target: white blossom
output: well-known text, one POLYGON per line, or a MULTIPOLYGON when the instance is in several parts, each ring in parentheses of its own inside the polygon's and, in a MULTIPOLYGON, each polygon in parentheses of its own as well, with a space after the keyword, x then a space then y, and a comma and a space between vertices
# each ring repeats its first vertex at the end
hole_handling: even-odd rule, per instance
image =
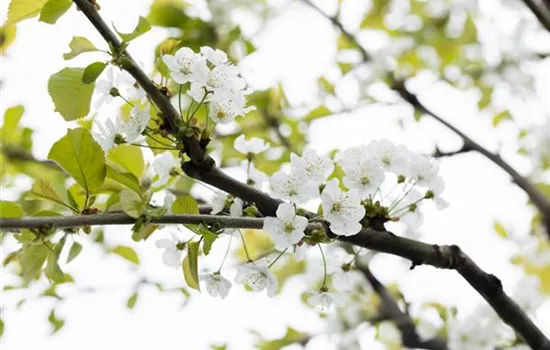
POLYGON ((352 291, 355 287, 361 283, 362 277, 357 271, 340 269, 340 270, 331 275, 332 285, 335 290, 341 292, 347 292, 352 291))
POLYGON ((219 191, 215 193, 215 195, 212 200, 211 207, 212 205, 211 214, 217 214, 223 211, 228 197, 228 194, 224 192, 219 191))
POLYGON ((178 245, 180 243, 176 235, 172 234, 172 239, 161 239, 156 242, 157 247, 165 250, 163 254, 163 262, 167 265, 173 267, 177 267, 181 266, 181 263, 183 254, 183 250, 179 249, 178 245))
POLYGON ((172 206, 176 200, 176 196, 170 192, 166 192, 163 205, 168 211, 168 212, 172 212, 171 211, 172 206))
POLYGON ((411 158, 407 175, 413 179, 414 183, 418 186, 426 187, 434 192, 439 194, 443 191, 444 185, 443 180, 438 176, 439 168, 439 161, 435 159, 432 159, 422 155, 415 154, 411 158))
POLYGON ((207 292, 210 296, 214 297, 218 296, 224 299, 226 298, 232 285, 230 281, 223 277, 219 272, 203 275, 200 276, 200 280, 205 282, 207 292))
POLYGON ((338 153, 335 159, 336 161, 344 171, 346 174, 356 168, 358 164, 365 160, 370 158, 368 155, 367 150, 365 144, 360 146, 352 147, 338 153))
POLYGON ((121 127, 120 118, 115 118, 115 124, 109 117, 105 122, 104 127, 99 123, 97 123, 98 132, 92 132, 94 138, 100 145, 104 151, 106 153, 115 146, 115 142, 116 136, 122 132, 121 127))
POLYGON ((202 56, 194 52, 189 47, 182 47, 173 55, 164 55, 162 59, 171 72, 172 79, 179 84, 183 84, 188 82, 192 82, 206 79, 206 77, 208 70, 206 63, 206 59, 202 56))
POLYGON ((364 198, 375 193, 374 192, 384 183, 385 175, 381 167, 372 160, 366 159, 358 162, 357 166, 348 170, 343 178, 343 182, 346 187, 357 190, 361 198, 364 198))
POLYGON ((309 221, 305 217, 296 215, 295 209, 293 205, 289 203, 281 203, 276 212, 277 218, 269 217, 265 218, 263 226, 263 230, 271 236, 278 250, 283 250, 289 247, 290 245, 298 243, 304 236, 304 231, 309 221))
POLYGON ((131 84, 132 79, 130 75, 125 71, 121 71, 115 72, 115 68, 109 67, 106 72, 106 78, 97 81, 95 87, 95 93, 99 95, 94 104, 94 108, 99 109, 102 105, 111 103, 115 96, 119 95, 119 88, 124 85, 128 85, 131 84))
POLYGON ((273 190, 273 196, 277 198, 290 201, 294 203, 301 203, 319 196, 319 189, 317 184, 309 180, 306 174, 302 172, 298 172, 294 171, 289 174, 287 174, 282 171, 277 171, 271 178, 270 183, 273 190))
POLYGON ((365 208, 361 205, 360 198, 357 192, 352 190, 344 192, 339 188, 337 179, 331 179, 326 185, 321 195, 322 201, 323 214, 326 220, 329 221, 331 231, 338 235, 350 236, 358 233, 362 227, 360 223, 365 214, 365 208))
POLYGON ((214 121, 223 124, 227 124, 233 121, 235 117, 243 115, 255 109, 254 107, 246 107, 246 100, 243 94, 235 94, 230 96, 215 96, 211 99, 208 107, 209 109, 209 117, 214 121))
POLYGON ((545 297, 542 293, 540 286, 540 279, 536 276, 524 276, 518 283, 513 295, 513 298, 520 307, 522 309, 529 313, 533 312, 545 302, 545 297))
POLYGON ((204 46, 200 48, 200 50, 201 54, 210 62, 215 66, 228 63, 228 58, 226 54, 222 51, 218 49, 211 49, 213 48, 206 46, 204 46))
POLYGON ((405 174, 408 164, 409 153, 406 147, 399 145, 399 146, 385 139, 371 141, 366 147, 366 151, 384 170, 398 174, 405 174))
POLYGON ((323 182, 334 170, 334 165, 331 159, 325 156, 318 156, 316 151, 311 149, 306 149, 303 153, 301 157, 293 153, 290 155, 291 165, 292 169, 305 172, 310 180, 317 183, 323 182))
POLYGON ((239 152, 246 155, 253 154, 258 154, 264 151, 268 148, 268 144, 263 140, 259 138, 253 137, 246 139, 244 135, 241 135, 235 139, 234 144, 234 148, 239 152))
POLYGON ((321 312, 326 312, 332 309, 335 305, 334 298, 332 294, 324 291, 316 291, 311 293, 311 296, 307 300, 310 305, 314 307, 321 312))
POLYGON ((294 246, 294 256, 295 260, 300 261, 304 260, 307 256, 308 250, 309 249, 307 244, 303 243, 299 243, 294 246))
POLYGON ((154 171, 158 176, 158 178, 154 185, 158 186, 162 186, 166 184, 170 178, 171 174, 173 168, 179 168, 179 162, 177 158, 171 152, 167 151, 160 154, 156 155, 152 162, 152 167, 154 171))
POLYGON ((140 135, 145 129, 151 117, 148 105, 145 109, 141 109, 136 105, 131 109, 130 114, 130 119, 122 123, 122 129, 125 134, 127 143, 131 143, 140 136, 140 135))
POLYGON ((276 294, 277 288, 277 281, 275 277, 269 269, 267 263, 263 260, 258 260, 260 261, 249 262, 237 267, 238 272, 235 278, 235 282, 238 284, 244 284, 251 288, 255 292, 259 292, 266 289, 268 297, 272 297, 276 294))

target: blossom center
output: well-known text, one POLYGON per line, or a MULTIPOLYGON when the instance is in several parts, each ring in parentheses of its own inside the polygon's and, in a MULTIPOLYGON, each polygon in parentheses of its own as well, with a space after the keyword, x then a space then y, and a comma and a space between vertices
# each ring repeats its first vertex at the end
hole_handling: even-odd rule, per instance
POLYGON ((360 178, 361 184, 365 185, 370 183, 370 180, 368 176, 365 175, 360 178))
POLYGON ((283 228, 284 232, 288 234, 292 233, 294 230, 294 226, 292 222, 285 222, 283 228))

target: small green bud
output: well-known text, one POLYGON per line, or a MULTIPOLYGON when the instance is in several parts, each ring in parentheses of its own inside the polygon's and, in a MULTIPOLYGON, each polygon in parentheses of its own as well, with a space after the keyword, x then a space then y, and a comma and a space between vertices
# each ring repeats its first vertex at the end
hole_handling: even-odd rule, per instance
POLYGON ((405 182, 406 179, 405 176, 401 175, 398 175, 397 182, 399 184, 405 182))
POLYGON ((181 251, 182 250, 184 250, 186 246, 186 243, 184 242, 179 242, 176 244, 176 248, 181 251))
POLYGON ((116 97, 120 96, 119 91, 116 87, 112 87, 109 92, 110 95, 114 97, 116 97))
POLYGON ((123 144, 127 143, 125 139, 122 135, 118 134, 115 135, 114 143, 118 145, 119 144, 123 144))
POLYGON ((434 194, 433 191, 429 190, 428 190, 425 195, 424 198, 426 199, 430 199, 434 198, 434 194))

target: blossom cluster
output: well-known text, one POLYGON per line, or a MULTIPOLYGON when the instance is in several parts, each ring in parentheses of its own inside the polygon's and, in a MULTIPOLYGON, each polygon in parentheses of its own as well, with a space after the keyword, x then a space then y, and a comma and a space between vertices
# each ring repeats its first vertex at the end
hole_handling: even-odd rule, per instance
POLYGON ((162 59, 170 71, 171 78, 178 84, 190 83, 190 87, 187 93, 196 102, 200 104, 208 102, 209 116, 213 121, 226 124, 232 121, 238 116, 243 115, 254 108, 246 106, 246 100, 245 93, 246 83, 239 73, 239 69, 229 61, 228 57, 223 51, 206 47, 200 47, 200 54, 187 47, 182 47, 172 55, 164 55, 162 59))

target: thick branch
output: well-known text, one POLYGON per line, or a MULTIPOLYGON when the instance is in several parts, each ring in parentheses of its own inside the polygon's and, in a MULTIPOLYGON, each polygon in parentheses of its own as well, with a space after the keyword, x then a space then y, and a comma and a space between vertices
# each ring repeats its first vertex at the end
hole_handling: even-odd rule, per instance
POLYGON ((481 154, 498 166, 511 176, 514 182, 525 191, 533 203, 541 213, 549 237, 550 239, 550 201, 526 178, 521 175, 498 155, 488 150, 473 140, 468 136, 448 122, 430 110, 423 104, 419 100, 416 95, 409 92, 404 86, 404 82, 395 84, 394 89, 412 106, 423 113, 427 114, 456 133, 462 139, 464 144, 463 149, 470 150, 474 150, 481 154))
POLYGON ((2 153, 10 160, 19 161, 30 162, 40 164, 52 169, 63 171, 63 169, 59 167, 57 163, 49 160, 40 160, 35 158, 31 153, 26 151, 19 148, 12 147, 8 146, 2 146, 1 149, 2 153))
POLYGON ((444 339, 437 338, 426 340, 421 339, 417 332, 415 324, 410 315, 402 311, 392 296, 386 288, 374 275, 368 266, 360 264, 358 268, 369 282, 375 292, 377 293, 381 300, 383 313, 387 315, 389 320, 394 321, 401 334, 402 344, 408 348, 415 348, 437 350, 447 350, 448 348, 444 339))
MULTIPOLYGON (((531 346, 535 349, 541 349, 550 350, 550 342, 546 337, 513 300, 506 295, 498 278, 481 270, 458 246, 444 246, 432 245, 397 236, 389 232, 385 232, 364 228, 356 235, 347 237, 343 236, 335 236, 330 232, 326 232, 330 236, 339 240, 377 251, 399 256, 412 261, 412 268, 419 265, 429 265, 439 268, 456 270, 493 308, 499 315, 503 321, 509 325, 531 346)), ((216 168, 206 172, 194 167, 192 163, 185 163, 184 170, 188 175, 221 189, 246 201, 254 202, 265 216, 275 216, 276 209, 281 202, 264 193, 233 179, 216 168)))
MULTIPOLYGON (((132 75, 159 109, 172 132, 176 135, 179 127, 180 115, 168 99, 138 65, 128 52, 124 51, 124 55, 129 61, 121 67, 132 75)), ((73 0, 78 7, 108 43, 117 49, 121 49, 121 43, 117 37, 106 24, 98 13, 93 4, 86 0, 73 0)), ((206 167, 213 167, 214 161, 209 157, 197 138, 192 136, 191 137, 183 136, 182 140, 185 146, 185 151, 190 158, 195 164, 206 167)))
POLYGON ((531 11, 536 17, 542 26, 550 33, 550 12, 547 12, 547 10, 550 11, 550 4, 545 4, 545 1, 548 2, 548 0, 537 1, 535 0, 522 0, 525 4, 531 11))

